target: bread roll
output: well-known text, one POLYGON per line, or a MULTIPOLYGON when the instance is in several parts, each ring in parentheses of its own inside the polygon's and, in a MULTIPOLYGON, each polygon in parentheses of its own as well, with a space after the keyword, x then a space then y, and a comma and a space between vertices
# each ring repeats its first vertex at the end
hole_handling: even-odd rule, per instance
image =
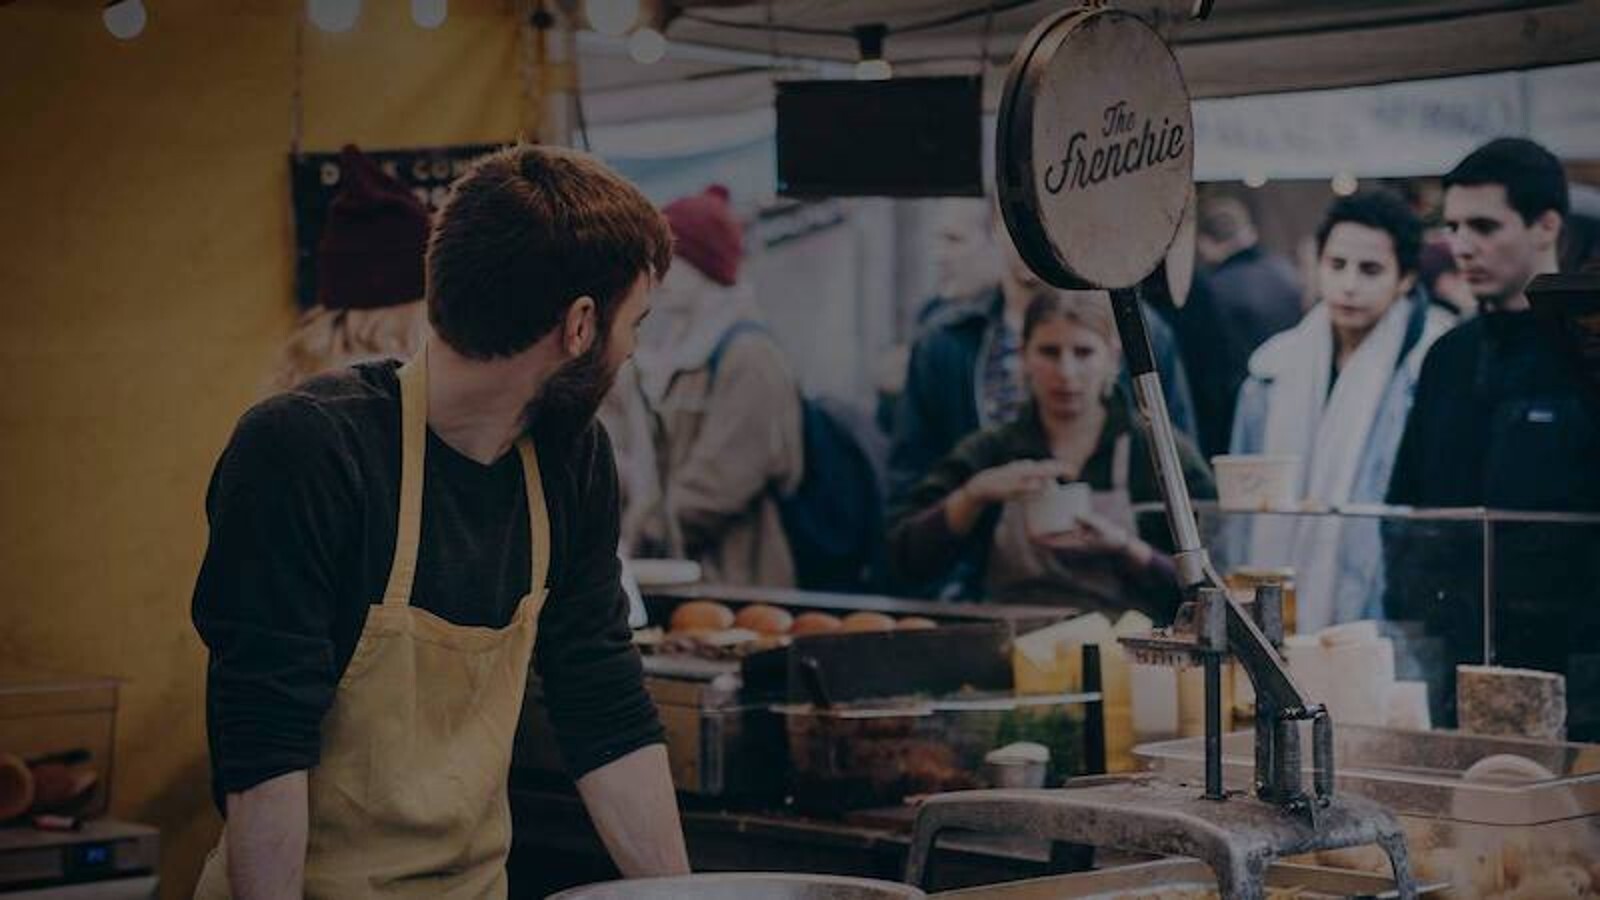
POLYGON ((847 632, 867 632, 890 631, 895 630, 896 624, 893 618, 883 613, 866 611, 853 612, 842 620, 842 631, 847 632))
POLYGON ((734 623, 735 627, 748 629, 762 635, 773 636, 788 634, 794 623, 794 618, 787 610, 768 604, 752 604, 744 607, 735 615, 734 623))
POLYGON ((899 619, 895 624, 896 630, 906 631, 913 630, 927 630, 937 628, 937 624, 934 620, 920 616, 907 616, 899 619))
POLYGON ((794 636, 838 632, 842 626, 840 619, 828 613, 816 612, 805 612, 796 617, 789 632, 794 636))
POLYGON ((735 619, 734 613, 724 604, 707 600, 694 600, 679 605, 672 614, 670 624, 670 631, 715 631, 729 628, 733 626, 735 619))

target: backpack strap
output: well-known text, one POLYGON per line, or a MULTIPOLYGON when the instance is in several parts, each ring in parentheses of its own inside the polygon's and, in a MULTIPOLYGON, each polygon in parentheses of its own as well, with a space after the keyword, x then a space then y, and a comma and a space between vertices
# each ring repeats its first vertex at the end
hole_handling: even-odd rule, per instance
POLYGON ((724 354, 735 339, 746 333, 758 333, 771 337, 770 331, 761 323, 746 319, 734 322, 718 339, 711 351, 706 364, 709 382, 714 384, 724 354))

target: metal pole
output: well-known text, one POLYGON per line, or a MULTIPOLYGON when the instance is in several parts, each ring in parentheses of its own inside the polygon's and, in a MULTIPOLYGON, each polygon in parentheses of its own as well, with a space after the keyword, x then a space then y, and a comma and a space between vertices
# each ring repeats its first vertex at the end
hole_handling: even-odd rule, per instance
POLYGON ((1208 582, 1208 567, 1182 468, 1175 437, 1143 317, 1140 287, 1110 291, 1113 309, 1138 408, 1150 435, 1152 459, 1161 488, 1176 549, 1175 561, 1181 583, 1188 588, 1208 582))
POLYGON ((1222 696, 1221 684, 1223 655, 1213 652, 1207 654, 1204 659, 1205 727, 1205 799, 1225 800, 1223 784, 1222 736, 1221 716, 1222 696))

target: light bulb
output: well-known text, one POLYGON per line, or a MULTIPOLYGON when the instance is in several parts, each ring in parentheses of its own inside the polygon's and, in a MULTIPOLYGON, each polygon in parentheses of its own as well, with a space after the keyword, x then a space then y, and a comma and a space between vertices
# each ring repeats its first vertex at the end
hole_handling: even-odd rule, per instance
POLYGON ((448 14, 448 0, 411 0, 411 15, 414 22, 419 26, 425 29, 435 29, 442 25, 448 14))
POLYGON ((1359 187, 1359 182, 1355 175, 1348 172, 1339 172, 1332 178, 1331 187, 1333 193, 1339 196, 1349 196, 1355 194, 1359 187))
POLYGON ((1242 182, 1248 187, 1253 188, 1259 188, 1264 186, 1268 181, 1268 177, 1265 172, 1257 169, 1247 171, 1242 182))
POLYGON ((129 40, 138 36, 147 25, 147 12, 142 0, 114 0, 105 6, 102 15, 103 22, 108 31, 115 37, 122 40, 129 40))
POLYGON ((887 60, 879 59, 865 59, 858 62, 855 67, 854 74, 856 79, 864 81, 889 80, 892 76, 892 67, 887 60))
POLYGON ((323 31, 336 33, 350 30, 355 24, 360 12, 360 0, 308 0, 308 14, 312 22, 323 31))
POLYGON ((646 27, 634 32, 629 38, 628 47, 631 58, 636 62, 642 64, 652 64, 662 59, 666 51, 667 43, 665 37, 654 28, 646 27))
POLYGON ((640 14, 640 0, 585 0, 585 16, 591 28, 597 32, 610 36, 620 36, 633 27, 640 14))

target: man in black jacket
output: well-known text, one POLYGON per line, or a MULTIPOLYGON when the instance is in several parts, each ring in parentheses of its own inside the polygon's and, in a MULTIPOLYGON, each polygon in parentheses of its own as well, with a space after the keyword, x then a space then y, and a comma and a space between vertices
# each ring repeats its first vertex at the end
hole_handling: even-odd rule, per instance
MULTIPOLYGON (((1421 507, 1486 507, 1502 510, 1600 512, 1600 428, 1583 404, 1582 388, 1538 331, 1525 291, 1534 276, 1557 271, 1558 241, 1568 209, 1568 187, 1560 162, 1540 145, 1524 139, 1497 139, 1473 152, 1444 177, 1444 216, 1455 260, 1484 312, 1440 338, 1425 360, 1390 485, 1388 502, 1421 507)), ((1465 542, 1462 528, 1432 540, 1394 540, 1388 601, 1394 618, 1423 618, 1445 635, 1452 662, 1483 662, 1567 673, 1572 736, 1596 738, 1593 677, 1600 660, 1591 638, 1600 620, 1600 540, 1595 527, 1534 523, 1505 523, 1491 528, 1492 548, 1465 542), (1481 553, 1491 554, 1488 643, 1485 647, 1481 553)), ((1406 525, 1413 538, 1444 526, 1406 525)))

